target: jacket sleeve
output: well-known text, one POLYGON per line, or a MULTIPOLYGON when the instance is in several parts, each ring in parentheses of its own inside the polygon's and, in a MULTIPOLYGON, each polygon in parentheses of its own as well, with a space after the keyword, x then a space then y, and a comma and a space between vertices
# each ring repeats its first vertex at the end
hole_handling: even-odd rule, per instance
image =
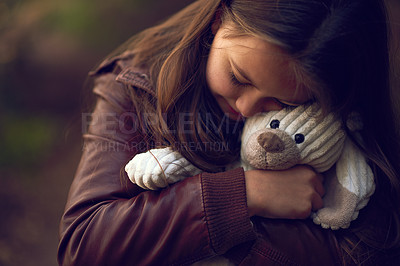
POLYGON ((247 212, 244 175, 242 168, 216 174, 204 173, 187 179, 160 191, 145 191, 130 182, 123 170, 124 166, 137 152, 141 152, 142 138, 137 126, 136 113, 129 112, 130 102, 123 85, 115 81, 116 74, 111 73, 101 74, 96 80, 94 91, 97 97, 96 107, 91 115, 83 114, 81 119, 89 124, 88 132, 83 135, 84 141, 82 157, 70 189, 65 211, 60 224, 60 242, 58 250, 58 260, 61 265, 142 265, 187 264, 225 252, 236 245, 255 239, 256 235, 247 212))

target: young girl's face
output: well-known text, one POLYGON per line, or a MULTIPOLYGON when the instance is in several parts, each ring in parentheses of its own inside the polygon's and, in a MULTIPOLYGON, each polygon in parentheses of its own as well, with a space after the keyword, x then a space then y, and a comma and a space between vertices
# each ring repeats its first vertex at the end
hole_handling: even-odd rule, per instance
POLYGON ((252 36, 234 36, 233 28, 229 23, 218 28, 209 54, 206 71, 207 84, 222 110, 232 119, 237 120, 243 117, 250 117, 260 112, 279 110, 288 105, 295 106, 305 103, 311 98, 304 88, 296 88, 295 78, 292 70, 290 67, 290 59, 280 47, 252 36))

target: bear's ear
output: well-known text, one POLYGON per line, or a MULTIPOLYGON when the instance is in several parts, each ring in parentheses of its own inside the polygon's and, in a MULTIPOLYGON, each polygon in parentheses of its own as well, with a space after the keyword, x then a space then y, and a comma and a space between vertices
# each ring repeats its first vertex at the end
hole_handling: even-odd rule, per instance
POLYGON ((353 112, 349 114, 347 118, 346 124, 349 130, 353 132, 358 131, 360 131, 363 127, 363 123, 362 118, 360 114, 356 112, 353 112))

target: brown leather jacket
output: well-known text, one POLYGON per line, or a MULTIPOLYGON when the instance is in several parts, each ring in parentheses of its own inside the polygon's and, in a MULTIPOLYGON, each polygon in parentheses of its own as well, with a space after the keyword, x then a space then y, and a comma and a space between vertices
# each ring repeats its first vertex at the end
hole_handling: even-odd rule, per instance
POLYGON ((58 260, 61 265, 188 265, 198 261, 218 255, 223 255, 236 264, 247 265, 340 265, 341 252, 333 232, 316 225, 310 219, 300 220, 278 220, 256 217, 250 218, 247 212, 244 173, 242 168, 216 174, 204 173, 186 179, 160 191, 145 191, 130 182, 122 170, 127 162, 137 153, 146 150, 142 135, 136 126, 138 113, 132 113, 132 106, 126 88, 134 88, 155 95, 145 72, 130 66, 131 54, 124 55, 105 61, 95 72, 94 92, 97 97, 97 103, 90 120, 88 132, 83 135, 84 141, 82 158, 71 186, 67 203, 60 227, 60 242, 58 252, 58 260))

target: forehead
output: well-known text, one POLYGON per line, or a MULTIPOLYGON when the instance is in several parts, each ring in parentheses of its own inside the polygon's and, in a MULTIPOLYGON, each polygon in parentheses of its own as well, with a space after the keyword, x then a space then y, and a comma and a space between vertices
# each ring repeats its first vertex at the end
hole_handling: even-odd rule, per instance
MULTIPOLYGON (((215 45, 219 48, 223 49, 224 53, 228 60, 239 66, 250 78, 256 87, 262 90, 276 92, 278 97, 283 92, 286 97, 290 91, 297 95, 299 88, 293 66, 294 60, 279 46, 267 40, 251 35, 246 35, 239 32, 229 24, 221 27, 217 33, 215 45)), ((305 97, 300 97, 300 101, 305 100, 309 97, 303 93, 305 97)), ((296 98, 298 96, 292 95, 296 98)))
POLYGON ((246 32, 240 29, 237 25, 232 22, 225 22, 218 28, 217 34, 222 38, 226 40, 234 41, 244 43, 243 46, 247 46, 248 48, 255 49, 259 49, 260 52, 264 52, 273 49, 270 52, 284 56, 287 56, 287 54, 283 48, 282 44, 274 39, 266 35, 258 35, 252 32, 246 32))
POLYGON ((229 23, 226 24, 222 25, 218 31, 216 37, 215 48, 220 48, 224 49, 228 56, 235 57, 239 60, 242 57, 246 58, 243 63, 250 67, 254 66, 258 70, 263 71, 278 70, 278 68, 286 68, 285 73, 292 59, 282 48, 270 41, 265 40, 265 38, 260 38, 253 35, 244 34, 239 31, 229 23))

